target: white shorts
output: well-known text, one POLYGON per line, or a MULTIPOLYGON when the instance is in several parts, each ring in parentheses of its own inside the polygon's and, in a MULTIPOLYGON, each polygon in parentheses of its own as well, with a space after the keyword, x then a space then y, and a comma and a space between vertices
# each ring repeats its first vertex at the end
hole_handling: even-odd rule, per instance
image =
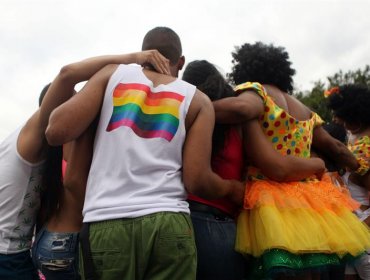
POLYGON ((370 279, 370 251, 368 250, 364 255, 357 259, 354 263, 348 264, 346 265, 345 272, 346 275, 356 275, 356 274, 362 279, 370 279))

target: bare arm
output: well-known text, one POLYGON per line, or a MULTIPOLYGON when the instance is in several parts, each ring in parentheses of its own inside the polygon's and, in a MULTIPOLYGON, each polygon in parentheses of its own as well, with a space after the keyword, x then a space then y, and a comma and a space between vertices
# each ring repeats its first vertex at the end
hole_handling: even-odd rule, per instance
POLYGON ((235 97, 224 98, 213 102, 216 114, 216 122, 220 123, 239 124, 249 120, 254 119, 261 115, 264 109, 263 103, 261 98, 255 92, 251 91, 247 91, 235 97))
POLYGON ((188 129, 183 154, 183 178, 185 186, 189 192, 207 199, 211 199, 227 197, 240 204, 242 203, 244 191, 244 186, 241 182, 229 180, 224 180, 212 171, 210 163, 211 159, 212 143, 212 136, 214 124, 214 110, 211 102, 204 94, 198 91, 194 97, 190 107, 187 119, 192 119, 188 129))
POLYGON ((339 166, 348 168, 351 171, 358 170, 359 165, 356 159, 353 155, 343 143, 336 139, 331 136, 326 130, 321 127, 323 126, 319 126, 314 129, 313 140, 312 146, 321 152, 337 162, 339 166))
POLYGON ((46 130, 46 137, 50 145, 55 146, 63 144, 76 139, 84 132, 98 115, 102 104, 106 86, 110 77, 117 67, 117 65, 108 65, 95 74, 85 85, 78 94, 54 110, 50 117, 49 125, 46 130))
POLYGON ((307 159, 294 156, 284 156, 278 153, 273 147, 264 134, 258 120, 253 120, 243 124, 243 137, 246 149, 247 156, 253 165, 261 170, 264 175, 275 181, 296 181, 301 180, 315 174, 321 175, 325 169, 325 165, 322 159, 316 158, 311 158, 307 159))
POLYGON ((38 111, 30 118, 22 130, 18 142, 18 149, 20 154, 27 160, 34 162, 41 160, 46 146, 45 131, 48 124, 50 115, 53 110, 61 104, 71 98, 74 93, 74 86, 78 83, 90 79, 95 73, 108 64, 119 63, 136 63, 140 64, 151 63, 160 73, 169 74, 169 62, 157 50, 149 50, 147 51, 122 55, 112 55, 100 56, 91 58, 64 66, 51 84, 38 111))

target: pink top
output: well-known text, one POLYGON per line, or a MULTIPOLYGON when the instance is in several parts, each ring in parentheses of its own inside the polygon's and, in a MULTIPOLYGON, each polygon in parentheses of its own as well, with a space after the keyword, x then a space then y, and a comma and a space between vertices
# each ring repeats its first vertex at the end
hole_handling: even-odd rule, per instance
POLYGON ((62 163, 62 177, 64 178, 67 166, 67 163, 63 158, 62 163))

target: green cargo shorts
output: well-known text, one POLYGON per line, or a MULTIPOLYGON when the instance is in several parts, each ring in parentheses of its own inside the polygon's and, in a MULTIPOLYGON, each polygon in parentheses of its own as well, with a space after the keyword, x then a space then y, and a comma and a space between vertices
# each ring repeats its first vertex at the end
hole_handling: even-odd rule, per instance
MULTIPOLYGON (((92 257, 96 275, 98 279, 111 280, 127 279, 132 280, 138 279, 163 280, 183 279, 188 280, 196 279, 196 249, 190 216, 184 213, 162 212, 157 213, 135 218, 128 218, 92 223, 90 225, 89 237, 92 257)), ((82 278, 84 279, 82 255, 80 252, 80 266, 82 274, 82 278)))

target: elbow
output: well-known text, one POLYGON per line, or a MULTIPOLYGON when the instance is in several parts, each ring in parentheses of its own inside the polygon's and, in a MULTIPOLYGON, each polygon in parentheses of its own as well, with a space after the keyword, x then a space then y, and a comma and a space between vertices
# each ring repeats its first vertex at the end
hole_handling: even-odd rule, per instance
POLYGON ((239 119, 243 122, 250 121, 252 119, 253 119, 250 108, 244 104, 239 104, 238 109, 237 107, 238 119, 239 119))
POLYGON ((263 173, 267 176, 267 177, 274 181, 280 182, 284 182, 288 180, 290 174, 285 166, 281 164, 277 164, 272 168, 268 168, 268 171, 263 173))
POLYGON ((76 70, 74 64, 70 64, 62 67, 59 72, 58 77, 64 84, 70 83, 74 85, 75 81, 76 74, 76 70))
POLYGON ((210 170, 209 172, 205 171, 200 172, 190 177, 185 176, 184 181, 184 185, 188 192, 204 199, 210 200, 222 198, 226 196, 229 192, 230 188, 226 181, 222 179, 217 175, 210 170))
POLYGON ((205 199, 210 199, 209 193, 207 191, 207 185, 206 178, 207 177, 202 174, 198 174, 190 176, 186 176, 186 174, 184 174, 183 180, 185 188, 188 192, 194 195, 201 197, 205 199))
POLYGON ((46 130, 45 132, 45 136, 47 141, 50 146, 56 146, 64 144, 64 142, 62 138, 62 134, 56 129, 53 127, 49 125, 46 130))
POLYGON ((187 176, 184 174, 183 180, 185 188, 189 194, 190 193, 199 196, 199 195, 201 188, 200 184, 199 183, 199 179, 198 181, 195 177, 197 176, 187 176))
POLYGON ((69 174, 67 175, 66 173, 66 176, 63 181, 63 184, 66 189, 73 190, 85 190, 87 181, 87 178, 81 178, 80 174, 76 174, 75 176, 69 174))
POLYGON ((289 177, 287 176, 289 175, 283 172, 274 172, 274 174, 272 174, 269 176, 268 177, 274 181, 281 182, 285 182, 287 181, 289 177))
POLYGON ((63 126, 61 128, 57 121, 55 121, 55 116, 53 116, 54 112, 53 112, 50 117, 49 123, 46 129, 45 134, 46 139, 49 145, 53 146, 57 146, 62 145, 68 142, 68 141, 65 136, 66 136, 66 132, 65 134, 63 126))

